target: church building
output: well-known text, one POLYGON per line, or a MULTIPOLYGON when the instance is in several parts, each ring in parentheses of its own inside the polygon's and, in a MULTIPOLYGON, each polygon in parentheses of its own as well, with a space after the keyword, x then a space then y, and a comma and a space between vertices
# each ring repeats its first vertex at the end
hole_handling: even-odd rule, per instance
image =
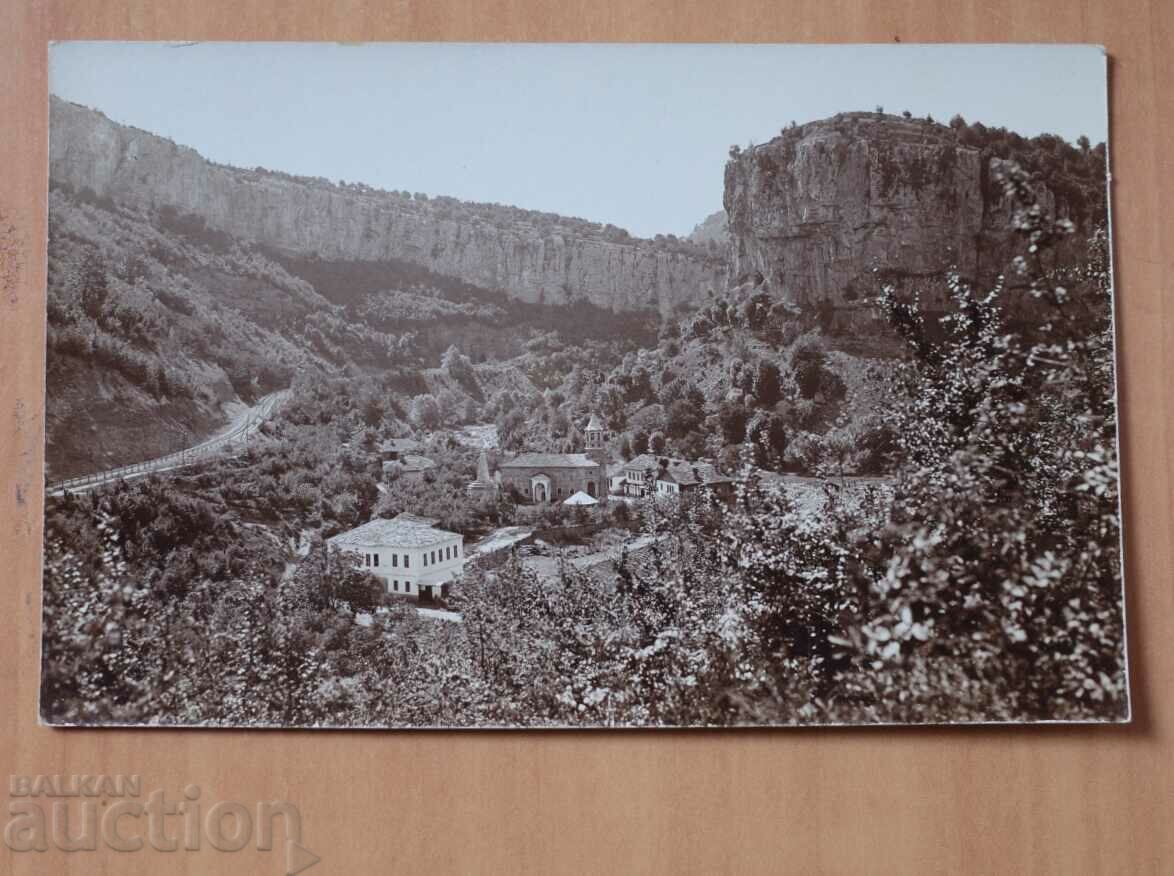
POLYGON ((606 437, 607 432, 598 416, 592 413, 585 431, 586 445, 584 453, 559 454, 555 453, 523 453, 498 467, 502 489, 512 488, 529 502, 536 504, 560 503, 578 492, 583 492, 603 503, 607 502, 608 488, 606 437))

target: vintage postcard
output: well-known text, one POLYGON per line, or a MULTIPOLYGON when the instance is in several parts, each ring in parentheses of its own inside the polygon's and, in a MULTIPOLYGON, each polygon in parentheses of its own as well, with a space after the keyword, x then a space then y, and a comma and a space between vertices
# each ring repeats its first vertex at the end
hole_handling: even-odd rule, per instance
POLYGON ((1104 53, 1092 46, 916 46, 65 43, 50 46, 45 490, 41 720, 54 725, 433 728, 685 727, 1129 720, 1122 576, 1104 53))

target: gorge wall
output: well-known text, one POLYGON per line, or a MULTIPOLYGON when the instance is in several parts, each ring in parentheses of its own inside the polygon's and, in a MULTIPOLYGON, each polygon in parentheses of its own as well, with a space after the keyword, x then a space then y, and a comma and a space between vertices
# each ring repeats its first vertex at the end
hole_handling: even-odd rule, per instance
MULTIPOLYGON (((724 207, 729 216, 731 240, 730 277, 735 283, 759 276, 772 294, 804 309, 827 301, 844 308, 874 293, 878 270, 886 279, 939 278, 953 266, 968 279, 987 283, 1000 273, 1007 273, 1018 244, 1008 225, 1012 212, 992 174, 1002 159, 980 148, 965 145, 953 128, 931 122, 872 113, 848 113, 789 129, 770 142, 742 151, 734 149, 725 171, 724 207)), ((1083 193, 1095 185, 1095 179, 1084 188, 1072 188, 1071 204, 1042 182, 1035 188, 1044 211, 1085 220, 1083 193)), ((1030 148, 1032 142, 1010 135, 1030 148)))
POLYGON ((201 218, 212 229, 293 255, 360 261, 402 260, 490 289, 499 289, 527 301, 563 302, 581 297, 603 307, 619 310, 655 307, 667 314, 677 303, 698 300, 708 288, 725 284, 725 261, 686 243, 642 241, 590 222, 494 205, 468 204, 451 199, 416 200, 407 195, 260 170, 246 170, 213 164, 193 150, 147 132, 113 122, 101 113, 55 98, 51 98, 49 174, 54 183, 148 209, 169 208, 201 218))

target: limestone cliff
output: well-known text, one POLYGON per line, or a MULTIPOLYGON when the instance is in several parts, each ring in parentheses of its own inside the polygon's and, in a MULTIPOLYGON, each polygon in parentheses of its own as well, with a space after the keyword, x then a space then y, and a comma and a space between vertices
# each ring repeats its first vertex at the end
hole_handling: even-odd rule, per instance
POLYGON ((724 283, 725 262, 700 248, 678 241, 655 242, 631 238, 622 230, 581 220, 496 205, 470 204, 449 198, 417 199, 409 195, 261 170, 246 170, 213 164, 189 148, 135 128, 117 124, 98 112, 55 98, 51 99, 50 178, 54 183, 92 192, 100 197, 151 208, 168 208, 203 219, 209 228, 291 254, 360 261, 403 260, 489 289, 500 289, 526 301, 564 302, 578 297, 615 310, 655 307, 667 313, 675 304, 702 298, 707 288, 724 283))
MULTIPOLYGON (((1007 226, 1011 211, 991 173, 1002 159, 990 149, 967 145, 955 129, 931 122, 870 113, 848 113, 789 129, 767 143, 742 151, 734 149, 725 171, 724 206, 730 218, 730 276, 735 283, 760 277, 771 293, 802 308, 823 304, 846 306, 868 294, 879 272, 888 277, 938 277, 953 266, 965 277, 986 282, 1007 270, 1017 244, 1007 226)), ((1087 225, 1093 209, 1082 193, 1096 188, 1092 172, 1086 188, 1066 186, 1071 198, 1059 200, 1050 184, 1039 184, 1037 192, 1044 210, 1078 219, 1087 225)), ((1015 144, 1033 144, 1012 134, 1015 144)))

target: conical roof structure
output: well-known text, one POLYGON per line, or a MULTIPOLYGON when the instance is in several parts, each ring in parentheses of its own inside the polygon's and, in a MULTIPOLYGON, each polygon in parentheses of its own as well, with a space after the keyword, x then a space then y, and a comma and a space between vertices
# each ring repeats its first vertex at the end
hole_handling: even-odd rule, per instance
POLYGON ((499 485, 494 481, 490 474, 486 449, 482 449, 479 458, 476 479, 467 485, 466 493, 471 496, 496 494, 499 485))

